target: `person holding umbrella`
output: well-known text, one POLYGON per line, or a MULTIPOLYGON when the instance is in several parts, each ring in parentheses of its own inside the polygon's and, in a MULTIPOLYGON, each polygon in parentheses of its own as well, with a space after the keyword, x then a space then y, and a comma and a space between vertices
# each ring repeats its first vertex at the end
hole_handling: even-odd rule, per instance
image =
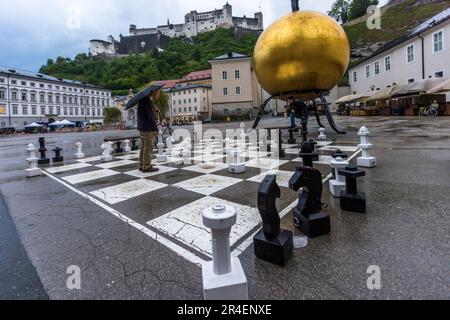
POLYGON ((145 173, 157 172, 160 168, 153 167, 152 163, 154 144, 155 138, 159 131, 156 121, 154 106, 154 100, 158 98, 160 90, 163 86, 159 84, 155 84, 143 90, 137 94, 127 103, 126 110, 127 110, 138 104, 137 117, 138 129, 140 134, 141 142, 141 147, 139 161, 139 170, 145 173))

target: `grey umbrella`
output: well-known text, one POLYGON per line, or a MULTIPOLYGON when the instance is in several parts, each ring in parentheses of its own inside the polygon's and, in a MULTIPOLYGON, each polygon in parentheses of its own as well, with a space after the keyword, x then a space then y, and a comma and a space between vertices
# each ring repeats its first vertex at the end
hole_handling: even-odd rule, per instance
POLYGON ((162 84, 154 84, 137 93, 133 98, 129 99, 131 100, 127 103, 125 110, 127 110, 133 107, 138 104, 141 100, 147 97, 151 94, 161 89, 164 85, 162 84))

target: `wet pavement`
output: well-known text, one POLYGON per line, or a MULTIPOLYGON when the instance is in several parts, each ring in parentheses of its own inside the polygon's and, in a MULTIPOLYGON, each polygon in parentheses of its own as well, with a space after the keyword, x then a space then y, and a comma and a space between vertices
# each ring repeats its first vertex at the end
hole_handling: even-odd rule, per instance
MULTIPOLYGON (((254 258, 252 244, 239 255, 249 282, 250 299, 450 299, 450 223, 446 216, 450 210, 450 118, 410 118, 360 117, 356 118, 336 117, 336 121, 349 132, 346 136, 337 136, 327 127, 328 140, 336 139, 341 144, 357 145, 359 139, 356 132, 365 124, 372 133, 370 140, 375 146, 372 152, 377 158, 378 167, 366 170, 367 176, 359 181, 359 189, 367 193, 368 203, 368 215, 340 211, 339 201, 331 197, 325 184, 323 200, 328 206, 326 210, 332 217, 332 231, 330 235, 309 240, 308 247, 296 251, 286 267, 280 268, 254 258), (381 290, 369 290, 367 286, 368 266, 380 266, 382 286, 381 290)), ((15 227, 32 266, 26 269, 20 296, 27 298, 44 298, 46 293, 50 299, 202 299, 201 268, 145 232, 108 211, 114 204, 102 202, 95 203, 83 195, 96 191, 87 184, 82 194, 47 176, 24 179, 26 145, 31 142, 37 144, 38 135, 5 139, 0 137, 0 191, 13 224, 2 226, 10 231, 15 227), (73 265, 81 267, 81 290, 69 290, 66 285, 68 267, 73 265), (45 292, 39 292, 39 285, 32 276, 36 272, 45 292)), ((143 217, 144 221, 159 210, 166 212, 176 198, 186 204, 197 201, 201 198, 186 190, 174 191, 168 187, 155 191, 155 197, 140 196, 133 204, 117 203, 118 212, 132 212, 136 221, 143 217)), ((76 142, 81 141, 87 157, 100 156, 103 137, 114 135, 135 136, 135 131, 46 135, 49 150, 56 146, 62 147, 66 161, 72 161, 76 142)), ((164 178, 152 178, 152 186, 169 182, 175 184, 185 180, 173 172, 165 173, 164 178)), ((105 179, 102 189, 118 183, 132 182, 135 178, 116 175, 105 179)), ((237 190, 229 196, 231 201, 239 201, 239 193, 250 205, 252 190, 237 190)), ((289 121, 282 119, 266 119, 261 124, 266 127, 286 125, 289 121)), ((220 131, 228 127, 238 128, 240 123, 219 125, 220 131)), ((291 227, 289 212, 282 222, 287 227, 291 227)), ((310 126, 317 133, 317 126, 314 120, 310 126)), ((184 173, 193 179, 198 173, 184 173)), ((5 288, 11 283, 0 283, 0 287, 5 288)), ((133 168, 121 167, 124 172, 133 168)), ((10 290, 11 298, 18 297, 10 290)))

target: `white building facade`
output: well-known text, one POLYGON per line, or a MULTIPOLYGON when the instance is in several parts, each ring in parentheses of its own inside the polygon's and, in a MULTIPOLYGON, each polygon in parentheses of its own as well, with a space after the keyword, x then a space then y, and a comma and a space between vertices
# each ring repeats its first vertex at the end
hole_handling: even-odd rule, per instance
POLYGON ((212 100, 212 89, 210 85, 198 84, 192 84, 194 85, 176 86, 170 92, 170 100, 171 116, 172 122, 177 122, 177 120, 192 121, 201 120, 206 120, 210 119, 212 100))
MULTIPOLYGON (((450 78, 450 8, 449 8, 418 27, 409 35, 403 38, 397 39, 383 47, 367 59, 361 62, 349 69, 349 82, 351 86, 351 91, 358 94, 371 90, 382 90, 395 84, 404 85, 418 80, 432 78, 450 78)), ((450 101, 450 95, 447 95, 447 101, 450 101)))
POLYGON ((94 122, 99 123, 103 122, 103 109, 112 105, 111 91, 92 85, 72 80, 61 79, 41 74, 8 69, 0 68, 0 127, 13 127, 17 129, 22 129, 33 122, 47 123, 65 119, 74 122, 94 122))

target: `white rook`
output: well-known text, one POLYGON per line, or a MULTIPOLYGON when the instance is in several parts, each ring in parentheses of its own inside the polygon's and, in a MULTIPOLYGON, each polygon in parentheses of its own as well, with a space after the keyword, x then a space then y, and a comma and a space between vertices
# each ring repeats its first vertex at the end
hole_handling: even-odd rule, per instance
POLYGON ((232 148, 229 152, 229 157, 230 161, 229 166, 229 172, 232 173, 238 174, 243 173, 246 171, 246 167, 245 162, 243 162, 241 158, 242 150, 241 150, 237 148, 232 148))
POLYGON ((112 161, 113 159, 112 152, 113 154, 112 142, 106 142, 101 145, 101 148, 103 151, 101 158, 101 161, 105 162, 112 161))
POLYGON ((359 132, 358 135, 359 135, 361 139, 361 143, 358 147, 362 149, 362 157, 357 158, 357 165, 361 167, 370 168, 375 167, 376 165, 376 158, 371 156, 369 152, 369 150, 373 148, 373 146, 369 141, 368 137, 370 136, 370 133, 367 127, 362 127, 359 132))
POLYGON ((38 159, 36 156, 36 148, 33 144, 29 144, 26 150, 28 153, 29 151, 29 157, 25 160, 27 161, 29 165, 28 169, 25 170, 26 174, 26 177, 30 178, 33 177, 40 176, 41 172, 39 168, 37 168, 37 163, 38 159))
POLYGON ((81 142, 77 142, 76 145, 77 151, 74 156, 75 156, 76 159, 82 159, 86 156, 85 155, 82 151, 82 144, 81 142))
POLYGON ((124 153, 129 153, 131 152, 130 141, 131 140, 126 139, 128 140, 124 140, 124 147, 123 149, 124 153))
POLYGON ((248 286, 246 277, 241 264, 237 257, 231 257, 230 244, 230 235, 231 229, 235 224, 237 219, 236 214, 236 209, 230 206, 217 205, 213 207, 203 210, 203 222, 206 227, 211 229, 212 239, 212 247, 213 261, 205 263, 202 268, 203 289, 205 300, 248 300, 248 286))
POLYGON ((319 133, 318 140, 321 141, 326 140, 327 138, 327 136, 325 134, 326 129, 324 127, 320 127, 318 130, 320 134, 319 133))
POLYGON ((332 159, 330 163, 332 168, 335 170, 335 179, 329 181, 329 189, 332 195, 339 198, 341 194, 341 191, 346 191, 346 181, 344 176, 339 175, 339 170, 344 170, 348 165, 349 167, 349 163, 347 160, 340 157, 335 158, 337 159, 332 159))

